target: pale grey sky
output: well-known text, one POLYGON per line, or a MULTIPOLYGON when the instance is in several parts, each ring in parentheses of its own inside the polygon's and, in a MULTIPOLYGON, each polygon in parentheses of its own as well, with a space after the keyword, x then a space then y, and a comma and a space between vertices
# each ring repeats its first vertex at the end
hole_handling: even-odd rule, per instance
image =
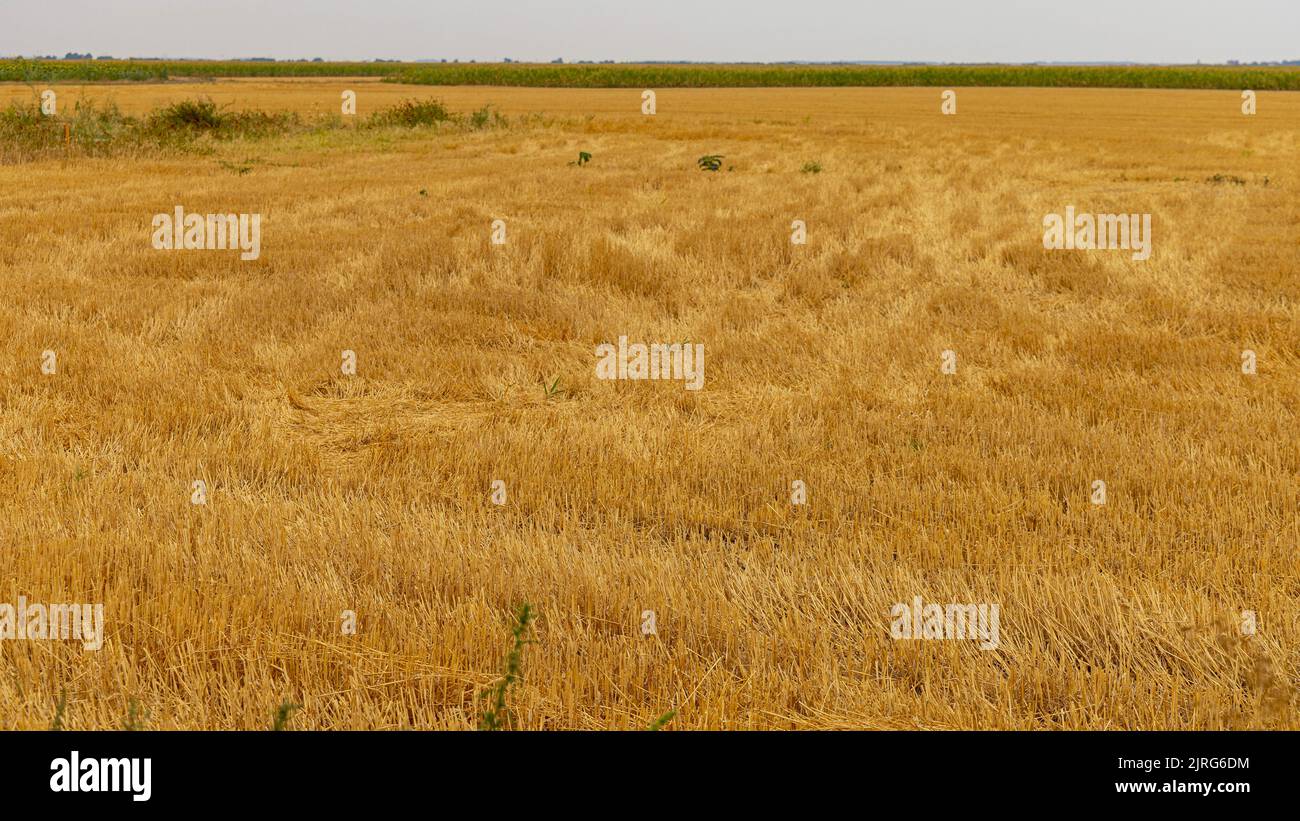
POLYGON ((1300 0, 695 0, 646 0, 638 3, 603 0, 155 0, 0 0, 0 55, 63 54, 70 51, 126 56, 369 59, 551 60, 557 59, 769 61, 898 60, 949 62, 1102 61, 1179 62, 1300 60, 1300 0))

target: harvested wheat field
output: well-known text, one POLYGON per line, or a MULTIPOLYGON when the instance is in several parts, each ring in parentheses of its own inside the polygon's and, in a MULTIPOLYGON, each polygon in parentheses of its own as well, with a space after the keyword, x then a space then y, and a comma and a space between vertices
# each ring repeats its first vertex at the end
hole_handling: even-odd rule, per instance
MULTIPOLYGON (((287 701, 295 728, 474 728, 502 671, 520 606, 535 613, 503 718, 515 728, 643 728, 673 710, 665 728, 1299 728, 1300 622, 1300 93, 1262 91, 1249 117, 1237 91, 961 88, 948 116, 938 88, 662 89, 648 117, 639 90, 408 86, 358 78, 55 86, 61 112, 113 102, 124 116, 209 96, 223 114, 293 112, 296 123, 264 133, 114 146, 113 130, 77 125, 30 150, 0 141, 0 538, 0 602, 103 603, 103 642, 0 640, 0 727, 111 728, 135 714, 148 728, 266 728, 287 701), (1150 215, 1150 253, 1045 249, 1044 216, 1067 213, 1150 215), (184 213, 261 215, 257 258, 232 250, 155 250, 155 219, 184 213), (600 347, 631 343, 704 345, 699 379, 600 379, 600 347), (976 640, 899 638, 896 613, 920 602, 994 609, 993 632, 976 640), (434 98, 453 115, 427 126, 367 120, 407 100, 434 98), (356 117, 339 114, 342 91, 356 91, 356 117)), ((42 87, 0 86, 0 106, 34 103, 42 87)))

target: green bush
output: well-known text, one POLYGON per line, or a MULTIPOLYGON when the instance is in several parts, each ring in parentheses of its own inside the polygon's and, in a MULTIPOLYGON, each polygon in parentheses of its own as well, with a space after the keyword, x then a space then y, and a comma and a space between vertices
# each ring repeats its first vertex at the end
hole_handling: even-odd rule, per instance
POLYGON ((155 127, 165 129, 189 129, 197 131, 214 131, 222 127, 227 118, 211 99, 181 101, 167 106, 151 115, 150 124, 155 127))
POLYGON ((481 109, 474 112, 469 115, 469 123, 471 128, 478 130, 495 127, 501 127, 507 124, 506 118, 498 112, 491 109, 491 105, 486 105, 481 109))
POLYGON ((441 101, 429 99, 421 101, 409 100, 372 114, 368 125, 380 127, 402 127, 409 128, 433 126, 451 120, 451 115, 441 101))
MULTIPOLYGON (((172 103, 140 117, 125 115, 114 105, 97 106, 93 102, 79 101, 71 111, 52 116, 43 115, 37 102, 14 103, 0 110, 0 162, 24 162, 51 156, 100 156, 205 150, 214 141, 266 139, 289 134, 352 132, 337 115, 322 116, 305 123, 296 113, 254 110, 224 111, 208 98, 172 103)), ((450 113, 440 101, 409 101, 371 116, 366 125, 411 128, 446 124, 462 131, 506 125, 507 119, 489 107, 465 115, 450 113)))
POLYGON ((152 113, 144 121, 144 129, 151 134, 160 137, 174 136, 191 137, 207 134, 216 139, 261 138, 287 133, 302 123, 295 113, 254 110, 227 112, 221 110, 209 99, 178 101, 152 113))

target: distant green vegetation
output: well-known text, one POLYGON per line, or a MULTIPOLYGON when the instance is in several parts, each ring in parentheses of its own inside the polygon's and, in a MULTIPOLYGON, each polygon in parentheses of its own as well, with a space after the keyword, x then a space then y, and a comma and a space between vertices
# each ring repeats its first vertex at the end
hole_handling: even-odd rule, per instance
POLYGON ((272 62, 250 61, 47 61, 0 60, 0 81, 45 82, 161 81, 188 78, 247 77, 326 77, 359 76, 380 77, 392 82, 435 85, 478 85, 616 88, 729 87, 974 86, 1091 87, 1300 90, 1300 67, 1170 66, 842 65, 670 64, 389 63, 272 62))
POLYGON ((12 60, 0 60, 0 82, 54 82, 87 81, 91 82, 110 81, 155 81, 168 79, 167 72, 161 63, 144 62, 136 63, 120 61, 43 61, 16 59, 12 60))
POLYGON ((462 64, 421 64, 389 74, 385 79, 392 82, 440 85, 499 85, 506 86, 648 88, 701 87, 1001 86, 1177 88, 1283 90, 1300 90, 1300 67, 1016 66, 805 66, 779 65, 653 65, 595 64, 554 65, 462 64))
POLYGON ((310 62, 102 60, 84 61, 52 61, 17 59, 0 61, 0 82, 81 82, 158 81, 191 78, 207 79, 225 77, 333 77, 354 76, 383 77, 414 65, 397 63, 314 63, 310 62))
MULTIPOLYGON (((37 102, 15 103, 0 109, 0 165, 52 157, 149 155, 210 150, 215 143, 272 138, 293 135, 336 133, 354 135, 363 132, 426 129, 461 132, 510 127, 510 121, 488 106, 466 113, 451 112, 438 100, 408 101, 375 112, 368 117, 350 122, 336 114, 305 118, 291 112, 270 112, 259 110, 225 110, 207 98, 177 101, 138 117, 125 114, 114 105, 82 101, 54 116, 43 115, 37 102)), ((242 176, 252 171, 252 165, 221 162, 222 166, 242 176)))

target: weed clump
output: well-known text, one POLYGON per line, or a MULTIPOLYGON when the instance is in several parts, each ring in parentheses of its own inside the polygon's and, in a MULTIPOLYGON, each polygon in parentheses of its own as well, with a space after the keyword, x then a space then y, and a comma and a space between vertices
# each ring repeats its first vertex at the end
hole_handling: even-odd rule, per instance
POLYGON ((697 164, 701 170, 716 172, 721 169, 722 161, 725 155, 706 155, 701 157, 697 160, 697 164))
POLYGON ((301 124, 299 117, 291 112, 268 112, 259 110, 223 111, 210 99, 179 101, 150 114, 145 123, 145 130, 156 135, 178 134, 190 137, 209 135, 218 139, 254 139, 281 135, 289 132, 301 124))
POLYGON ((164 129, 186 129, 196 131, 214 131, 220 129, 227 118, 211 99, 181 101, 166 106, 150 115, 149 122, 152 127, 164 129))
POLYGON ((38 103, 29 104, 13 103, 0 111, 0 162, 22 162, 53 156, 105 156, 124 146, 136 146, 145 139, 138 120, 121 113, 115 105, 96 106, 93 102, 78 101, 69 115, 49 116, 42 113, 38 103))
POLYGON ((408 129, 447 126, 453 126, 470 130, 480 130, 507 126, 508 119, 488 105, 467 115, 461 115, 450 112, 441 101, 433 99, 419 101, 409 100, 372 114, 365 124, 372 128, 403 128, 408 129))
POLYGON ((522 679, 522 662, 523 648, 536 640, 529 638, 534 614, 529 604, 524 604, 518 613, 512 630, 513 636, 513 645, 507 657, 504 676, 490 689, 479 696, 488 702, 488 707, 481 717, 478 726, 480 730, 497 730, 511 727, 511 721, 507 705, 507 697, 512 686, 522 679))
MULTIPOLYGON (((345 130, 344 122, 337 116, 305 121, 294 112, 270 112, 256 109, 227 111, 208 98, 177 101, 137 118, 124 114, 113 104, 98 106, 92 102, 78 101, 70 113, 51 115, 42 114, 39 102, 11 104, 0 110, 0 163, 25 162, 48 158, 133 155, 208 151, 214 142, 266 139, 309 132, 336 132, 345 130)), ((366 127, 410 129, 447 126, 465 131, 505 126, 508 120, 489 106, 467 114, 454 114, 438 100, 411 101, 375 113, 364 123, 366 127)))
POLYGON ((453 117, 442 102, 431 99, 421 101, 409 100, 370 115, 368 125, 375 127, 393 127, 412 128, 433 126, 450 121, 453 117))
POLYGON ((492 109, 490 105, 485 105, 484 107, 470 114, 468 121, 469 127, 474 130, 480 130, 497 127, 504 127, 507 123, 506 118, 498 112, 492 109))

